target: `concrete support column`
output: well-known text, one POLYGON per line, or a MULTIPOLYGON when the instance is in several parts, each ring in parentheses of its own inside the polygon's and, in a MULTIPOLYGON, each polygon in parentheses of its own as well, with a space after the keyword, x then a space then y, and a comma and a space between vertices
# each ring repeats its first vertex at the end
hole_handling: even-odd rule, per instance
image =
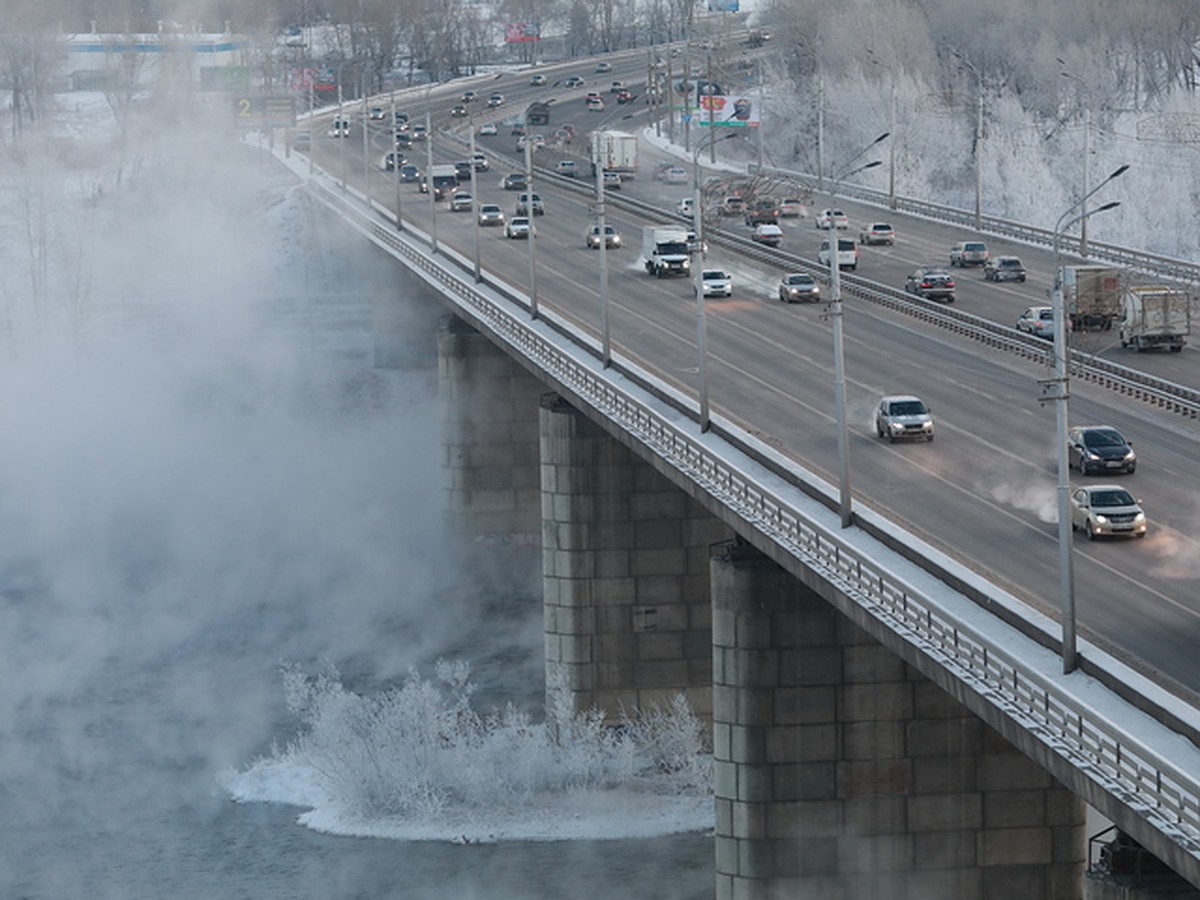
POLYGON ((832 900, 1079 900, 1085 839, 1083 804, 977 718, 768 559, 747 547, 733 544, 713 560, 713 675, 717 896, 719 900, 811 897, 832 900))
POLYGON ((711 543, 731 537, 727 528, 650 466, 560 398, 547 396, 541 410, 541 455, 543 586, 547 675, 564 679, 579 708, 599 707, 613 720, 625 712, 660 706, 677 693, 684 693, 694 711, 706 721, 711 713, 711 636, 708 559, 711 543))
POLYGON ((447 511, 452 531, 466 537, 505 545, 536 546, 540 533, 540 503, 538 451, 538 408, 545 387, 487 338, 456 317, 444 317, 438 327, 438 369, 447 511))

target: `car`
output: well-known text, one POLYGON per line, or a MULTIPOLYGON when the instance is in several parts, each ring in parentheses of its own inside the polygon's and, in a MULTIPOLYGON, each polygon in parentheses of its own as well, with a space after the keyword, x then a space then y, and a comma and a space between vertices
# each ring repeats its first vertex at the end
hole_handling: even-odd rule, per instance
POLYGON ((385 112, 383 108, 378 106, 369 108, 368 118, 372 121, 381 121, 385 119, 385 112))
POLYGON ((454 162, 454 167, 456 176, 459 182, 469 182, 475 169, 472 161, 463 160, 454 162))
POLYGON ((694 197, 684 197, 679 202, 677 206, 677 213, 688 218, 692 218, 694 214, 694 197))
POLYGON ((1117 428, 1106 425, 1071 426, 1067 434, 1068 466, 1078 470, 1082 476, 1103 472, 1131 474, 1137 470, 1137 456, 1132 446, 1117 428))
POLYGON ((533 86, 543 86, 547 84, 547 78, 545 74, 537 73, 532 75, 529 83, 533 86))
POLYGON ((500 186, 504 190, 512 191, 515 190, 525 190, 528 185, 528 179, 526 174, 522 172, 514 172, 506 175, 502 178, 500 186))
POLYGON ((778 289, 779 300, 789 303, 801 300, 816 301, 820 299, 820 287, 812 275, 805 273, 789 273, 782 276, 778 289))
POLYGON ((590 112, 603 111, 605 108, 605 104, 603 98, 599 96, 587 98, 587 110, 590 112))
POLYGON ((488 107, 493 108, 497 108, 505 103, 505 98, 503 94, 496 92, 488 96, 487 103, 488 107))
POLYGON ((480 204, 478 210, 478 225, 485 227, 505 224, 506 218, 502 208, 497 204, 487 203, 485 204, 480 204))
POLYGON ((399 150, 406 150, 412 148, 412 139, 411 134, 407 131, 397 131, 394 136, 394 141, 395 147, 399 150))
POLYGON ((456 104, 451 108, 450 113, 451 117, 461 118, 466 117, 468 114, 467 106, 463 104, 456 104))
POLYGON ((615 94, 626 89, 624 81, 619 80, 614 80, 610 86, 610 92, 615 94))
MULTIPOLYGON (((622 241, 620 233, 611 225, 606 224, 604 231, 604 244, 606 248, 620 248, 622 241)), ((593 225, 588 230, 585 237, 585 242, 588 249, 598 249, 600 245, 600 229, 599 225, 593 225)))
POLYGON ((578 172, 578 165, 575 159, 562 159, 556 165, 555 170, 557 174, 567 177, 576 177, 578 172))
POLYGON ((422 176, 418 167, 413 164, 404 164, 400 166, 399 177, 399 181, 406 183, 411 183, 420 181, 422 176))
POLYGON ((806 215, 806 207, 804 203, 801 199, 792 197, 782 199, 779 204, 779 213, 780 217, 789 218, 798 218, 806 215))
POLYGON ((533 134, 529 135, 522 135, 518 137, 515 145, 516 151, 524 151, 528 145, 531 151, 542 149, 545 145, 545 139, 540 135, 533 134))
POLYGON ((777 224, 779 216, 778 206, 772 200, 763 198, 755 200, 745 210, 745 225, 772 224, 777 224))
POLYGON ((956 285, 954 279, 943 269, 931 266, 923 266, 916 270, 907 277, 904 288, 907 292, 912 293, 924 299, 939 300, 949 303, 954 302, 956 285))
POLYGON ((775 247, 779 245, 783 237, 783 233, 779 225, 767 224, 756 225, 751 235, 751 240, 769 247, 775 247))
POLYGON ((335 119, 331 121, 327 133, 328 137, 345 137, 349 136, 351 128, 351 122, 347 119, 335 119))
POLYGON ((1023 311, 1014 324, 1016 329, 1036 336, 1052 340, 1054 335, 1054 321, 1053 308, 1049 306, 1033 306, 1023 311))
POLYGON ((394 171, 397 163, 404 165, 405 156, 394 151, 384 154, 380 161, 380 168, 389 172, 394 171))
POLYGON ((634 98, 632 92, 627 89, 618 90, 616 97, 616 102, 619 104, 626 104, 632 102, 634 98))
POLYGON ((474 198, 470 193, 460 191, 452 194, 449 205, 451 211, 470 211, 474 206, 474 198))
POLYGON ((408 113, 401 111, 396 111, 393 118, 394 124, 397 128, 408 128, 410 118, 408 113))
POLYGON ((562 144, 568 144, 572 143, 576 133, 575 127, 571 125, 563 125, 556 128, 553 134, 554 138, 562 144))
POLYGON ((876 222, 865 226, 860 230, 859 243, 865 245, 873 245, 877 244, 894 245, 896 236, 893 226, 888 223, 876 222))
POLYGON ((536 232, 529 217, 523 216, 515 216, 506 223, 504 233, 506 238, 513 239, 529 238, 531 234, 535 236, 536 232))
POLYGON ((409 132, 411 140, 416 141, 422 141, 427 139, 428 135, 426 126, 421 124, 412 125, 409 132))
POLYGON ((670 166, 663 175, 662 180, 668 184, 687 184, 689 180, 688 173, 686 169, 680 166, 670 166))
POLYGON ((1070 521, 1072 531, 1083 530, 1090 540, 1101 536, 1123 535, 1143 538, 1147 531, 1147 520, 1138 500, 1125 488, 1100 485, 1078 486, 1072 493, 1070 499, 1070 521))
POLYGON ((595 73, 609 73, 612 71, 612 67, 610 63, 606 61, 602 61, 597 64, 595 68, 595 73))
POLYGON ((543 215, 545 211, 542 199, 538 193, 523 193, 519 195, 515 204, 515 214, 518 216, 525 216, 531 213, 535 216, 539 215, 543 215))
POLYGON ((1007 255, 1002 255, 987 260, 984 265, 984 278, 994 282, 1009 281, 1026 282, 1026 270, 1019 257, 1007 255))
MULTIPOLYGON (((837 238, 837 267, 852 270, 856 270, 859 258, 859 250, 857 245, 853 240, 846 238, 837 238)), ((830 264, 830 240, 822 240, 818 252, 818 262, 827 268, 830 264)))
POLYGON ((468 89, 463 92, 460 98, 463 103, 470 103, 475 101, 478 96, 476 91, 468 89))
POLYGON ((498 134, 498 128, 496 124, 492 122, 487 122, 480 125, 478 132, 480 136, 494 136, 498 134))
POLYGON ((845 212, 839 209, 824 209, 814 218, 814 224, 817 229, 827 230, 832 227, 841 230, 847 230, 849 227, 849 219, 845 212))
POLYGON ((476 172, 488 171, 490 165, 487 156, 477 151, 472 157, 471 161, 476 172))
POLYGON ((704 269, 701 274, 702 292, 703 297, 732 297, 732 278, 727 272, 721 269, 704 269))
POLYGON ((601 177, 603 188, 606 190, 620 190, 622 186, 622 178, 619 172, 604 171, 601 177))
POLYGON ((565 87, 570 88, 576 88, 581 87, 585 84, 585 80, 582 76, 576 75, 572 75, 567 77, 564 83, 565 87))
POLYGON ((951 266, 965 267, 970 266, 984 266, 989 258, 989 253, 985 243, 980 241, 962 241, 955 244, 949 251, 949 260, 951 266))
POLYGON ((657 163, 654 169, 652 175, 653 180, 660 181, 664 180, 666 172, 670 169, 676 167, 676 163, 669 161, 657 163))
POLYGON ((519 137, 526 135, 526 129, 524 123, 520 121, 511 122, 510 135, 519 137))
MULTIPOLYGON (((433 189, 433 200, 438 201, 443 199, 445 195, 445 189, 439 185, 435 185, 433 189)), ((428 180, 422 177, 418 183, 418 191, 423 194, 428 194, 430 189, 428 180)))
POLYGON ((720 215, 725 216, 737 216, 743 214, 745 207, 745 202, 740 196, 732 195, 724 198, 720 205, 719 210, 720 215))
POLYGON ((905 438, 918 438, 930 441, 934 440, 934 423, 930 410, 922 400, 912 395, 889 395, 881 398, 876 408, 875 419, 875 431, 879 438, 893 443, 897 440, 905 438))

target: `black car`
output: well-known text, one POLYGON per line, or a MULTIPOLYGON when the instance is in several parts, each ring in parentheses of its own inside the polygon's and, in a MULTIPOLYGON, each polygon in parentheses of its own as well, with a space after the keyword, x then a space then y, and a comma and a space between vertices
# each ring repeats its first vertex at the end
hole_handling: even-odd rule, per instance
POLYGON ((944 301, 948 303, 954 302, 956 285, 954 280, 946 270, 935 267, 926 266, 918 269, 907 277, 905 285, 905 290, 925 299, 944 301))
POLYGON ((1026 270, 1021 260, 1014 256, 997 256, 988 260, 984 265, 984 279, 997 282, 1010 280, 1020 282, 1026 282, 1026 270))
POLYGON ((507 190, 525 190, 529 184, 525 173, 511 173, 503 177, 501 184, 502 189, 507 190))
POLYGON ((474 168, 473 163, 469 161, 456 161, 454 164, 457 180, 461 183, 470 181, 474 168))
POLYGON ((1068 460, 1070 467, 1077 468, 1082 476, 1103 472, 1132 473, 1136 470, 1137 458, 1132 446, 1116 428, 1103 425, 1071 427, 1068 432, 1068 460))

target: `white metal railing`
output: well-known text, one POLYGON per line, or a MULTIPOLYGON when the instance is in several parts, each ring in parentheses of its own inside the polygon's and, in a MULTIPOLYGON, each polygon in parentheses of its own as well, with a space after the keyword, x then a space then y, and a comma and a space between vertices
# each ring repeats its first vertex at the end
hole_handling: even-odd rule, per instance
POLYGON ((1108 714, 1071 690, 1080 681, 1056 680, 1004 648, 1014 646, 1007 626, 997 620, 995 629, 977 627, 945 611, 933 598, 874 560, 889 554, 859 550, 835 525, 824 526, 803 504, 807 496, 800 488, 770 487, 770 479, 750 475, 763 469, 748 451, 715 450, 711 434, 704 439, 684 431, 650 393, 617 384, 615 372, 601 368, 597 358, 579 352, 582 345, 553 330, 535 327, 519 305, 509 305, 490 284, 481 285, 431 257, 426 246, 397 233, 392 212, 367 205, 362 195, 349 199, 318 171, 308 177, 311 190, 355 228, 400 259, 517 352, 534 362, 558 385, 610 419, 777 546, 784 548, 886 627, 933 660, 1006 717, 1020 724, 1038 742, 1120 802, 1140 812, 1146 821, 1200 864, 1200 767, 1177 762, 1180 747, 1164 748, 1149 742, 1137 730, 1119 727, 1108 714), (988 636, 1004 632, 1007 641, 988 636))

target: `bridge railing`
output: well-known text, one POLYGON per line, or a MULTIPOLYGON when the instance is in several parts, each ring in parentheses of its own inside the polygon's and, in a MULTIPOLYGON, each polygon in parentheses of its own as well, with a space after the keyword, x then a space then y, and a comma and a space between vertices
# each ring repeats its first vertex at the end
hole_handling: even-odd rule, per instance
MULTIPOLYGON (((786 552, 982 700, 1114 800, 1135 811, 1186 857, 1200 863, 1200 751, 1157 719, 1154 696, 1141 696, 1136 728, 1122 723, 1112 710, 1121 702, 1107 692, 1108 708, 1095 702, 1096 693, 1083 674, 1058 675, 1053 636, 1017 637, 997 619, 981 625, 969 612, 980 607, 960 597, 957 606, 949 589, 915 586, 926 572, 881 545, 839 528, 832 495, 817 503, 812 492, 831 488, 792 465, 789 474, 810 484, 787 483, 775 469, 745 452, 749 439, 737 447, 679 424, 678 408, 662 403, 666 390, 646 382, 635 366, 615 360, 613 369, 602 368, 594 345, 527 317, 528 308, 487 282, 475 284, 464 260, 431 256, 425 236, 398 233, 393 212, 340 191, 335 179, 293 164, 318 198, 376 244, 399 258, 483 329, 538 367, 546 381, 581 407, 600 414, 741 520, 749 538, 786 552)), ((994 587, 996 605, 1009 601, 994 587)))

